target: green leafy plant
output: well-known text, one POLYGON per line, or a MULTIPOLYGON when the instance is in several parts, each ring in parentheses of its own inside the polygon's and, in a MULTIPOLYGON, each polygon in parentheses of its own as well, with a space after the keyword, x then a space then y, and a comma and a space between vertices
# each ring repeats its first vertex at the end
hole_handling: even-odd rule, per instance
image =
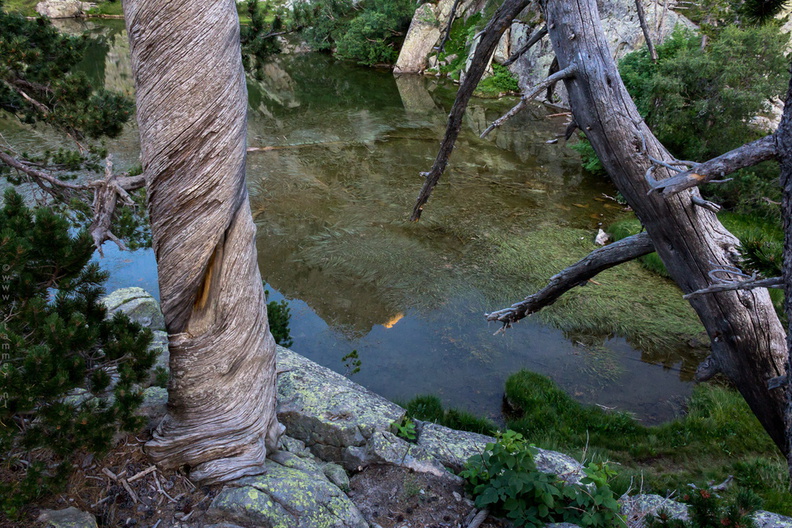
POLYGON ((468 483, 477 507, 489 509, 512 520, 516 526, 540 527, 551 522, 570 522, 585 528, 612 528, 625 525, 624 519, 618 513, 619 507, 614 494, 608 485, 608 480, 616 474, 604 464, 590 464, 584 469, 586 477, 581 480, 581 484, 569 484, 557 476, 539 471, 534 461, 537 449, 526 442, 521 434, 510 430, 496 435, 497 442, 488 444, 482 454, 471 457, 461 475, 468 483))
POLYGON ((394 433, 397 436, 409 442, 414 442, 417 438, 416 424, 410 417, 406 416, 400 420, 392 424, 392 429, 394 433))
POLYGON ((10 189, 5 193, 5 203, 0 212, 0 258, 3 310, 0 332, 2 351, 0 358, 0 451, 9 480, 0 481, 0 508, 8 515, 17 515, 20 507, 45 493, 58 490, 69 474, 73 458, 82 452, 103 453, 112 447, 112 439, 117 430, 135 431, 145 423, 134 412, 142 401, 142 386, 149 378, 156 354, 148 349, 153 334, 121 314, 106 320, 106 309, 99 301, 107 275, 94 263, 89 263, 94 247, 90 235, 84 231, 71 236, 69 221, 47 208, 28 209, 20 195, 10 189))
POLYGON ((361 368, 362 362, 359 357, 357 350, 352 350, 351 352, 342 357, 342 361, 346 369, 345 376, 349 377, 359 372, 361 368))
POLYGON ((516 77, 505 67, 499 64, 493 64, 493 74, 481 80, 477 88, 479 95, 492 95, 496 96, 505 93, 517 93, 520 89, 516 77))

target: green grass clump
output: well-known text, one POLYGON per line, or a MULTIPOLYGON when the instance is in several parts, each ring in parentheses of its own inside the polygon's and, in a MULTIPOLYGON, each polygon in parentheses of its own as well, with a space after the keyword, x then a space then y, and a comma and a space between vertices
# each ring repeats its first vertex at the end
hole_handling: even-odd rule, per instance
POLYGON ((112 0, 110 1, 100 2, 96 7, 88 11, 88 14, 92 16, 102 15, 119 16, 123 16, 123 11, 122 2, 119 0, 112 0))
POLYGON ((405 406, 408 416, 416 419, 439 424, 454 429, 474 432, 482 434, 491 435, 497 430, 497 426, 489 420, 478 417, 468 412, 455 409, 444 409, 440 399, 433 395, 419 395, 408 402, 405 406))
POLYGON ((507 422, 508 427, 523 434, 529 441, 539 446, 589 458, 614 462, 619 475, 612 484, 617 493, 623 493, 629 488, 631 481, 642 482, 644 492, 665 493, 684 488, 691 483, 707 488, 709 481, 721 482, 733 474, 739 488, 750 489, 762 497, 765 509, 788 515, 792 512, 792 495, 789 491, 786 465, 774 444, 739 394, 730 389, 710 384, 701 384, 695 388, 685 416, 665 424, 649 427, 641 425, 625 413, 607 413, 597 407, 583 405, 575 401, 544 376, 527 371, 521 371, 508 378, 505 396, 513 411, 507 422))
POLYGON ((504 93, 508 93, 519 92, 519 86, 516 77, 505 67, 498 64, 493 64, 493 74, 481 80, 477 87, 475 95, 486 97, 496 97, 504 93))

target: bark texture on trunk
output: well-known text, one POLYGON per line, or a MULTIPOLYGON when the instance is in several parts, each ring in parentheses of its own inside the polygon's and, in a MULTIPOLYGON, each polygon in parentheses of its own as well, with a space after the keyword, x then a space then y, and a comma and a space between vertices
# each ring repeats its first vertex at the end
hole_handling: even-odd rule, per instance
POLYGON ((245 183, 247 93, 241 60, 238 18, 233 0, 125 0, 124 11, 129 36, 137 99, 137 115, 141 138, 142 161, 148 192, 148 205, 158 269, 162 307, 169 336, 171 379, 169 386, 168 413, 145 449, 160 464, 167 467, 189 466, 193 479, 214 482, 260 472, 268 450, 274 449, 281 429, 275 418, 275 344, 267 325, 265 296, 257 263, 254 228, 245 183))
MULTIPOLYGON (((781 122, 775 135, 777 150, 781 171, 780 181, 783 189, 782 206, 782 214, 785 236, 783 256, 783 277, 785 296, 784 306, 788 317, 787 348, 792 352, 792 297, 792 78, 790 80, 781 122)), ((789 354, 787 362, 787 375, 783 388, 786 393, 787 400, 786 415, 786 429, 788 445, 787 460, 791 483, 792 481, 792 374, 792 353, 789 354)))
MULTIPOLYGON (((699 195, 696 189, 671 196, 647 195, 651 187, 644 177, 651 164, 647 156, 670 163, 674 159, 645 125, 620 78, 603 33, 595 0, 542 0, 542 4, 554 50, 563 69, 575 64, 578 70, 574 77, 565 80, 575 120, 588 137, 611 177, 643 223, 670 274, 686 294, 709 285, 708 271, 735 265, 737 239, 723 227, 712 212, 692 204, 691 197, 699 195)), ((699 296, 690 300, 712 340, 712 358, 719 370, 732 380, 781 451, 787 454, 788 448, 784 427, 784 396, 782 391, 770 391, 767 387, 767 379, 783 374, 787 355, 784 332, 765 289, 748 291, 731 291, 699 296)), ((659 168, 655 173, 658 179, 669 177, 667 169, 659 168)))

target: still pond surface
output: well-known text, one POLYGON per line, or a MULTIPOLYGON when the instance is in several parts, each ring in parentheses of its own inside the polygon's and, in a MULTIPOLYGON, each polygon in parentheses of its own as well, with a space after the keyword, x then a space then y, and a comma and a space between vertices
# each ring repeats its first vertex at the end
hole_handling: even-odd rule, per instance
MULTIPOLYGON (((553 273, 528 276, 504 256, 504 250, 533 233, 570 233, 590 248, 598 227, 624 215, 622 207, 608 198, 616 193, 609 184, 582 172, 577 154, 562 144, 546 144, 564 129, 564 117, 551 117, 551 110, 536 106, 482 141, 477 135, 516 101, 473 100, 448 171, 417 224, 406 221, 421 184, 419 173, 431 167, 455 92, 455 85, 414 75, 395 78, 390 72, 359 68, 319 54, 282 55, 249 79, 249 146, 262 148, 248 156, 248 178, 252 206, 258 229, 259 263, 273 300, 288 299, 294 350, 339 372, 349 374, 353 365, 343 357, 355 349, 362 365, 351 378, 390 399, 405 400, 419 394, 437 394, 447 404, 501 421, 501 402, 505 378, 522 368, 546 374, 582 401, 633 411, 648 424, 671 418, 690 389, 690 371, 696 362, 685 349, 662 352, 639 350, 619 335, 572 335, 532 317, 501 335, 492 335, 499 327, 485 322, 483 314, 520 300, 553 273)), ((120 20, 87 23, 100 41, 91 48, 85 69, 99 83, 132 94, 126 34, 120 20)), ((135 285, 157 293, 156 272, 152 251, 121 253, 109 246, 101 264, 112 273, 107 289, 135 285)), ((0 129, 9 141, 31 148, 56 147, 60 139, 44 130, 31 131, 1 120, 0 129)), ((137 129, 130 125, 122 137, 107 144, 121 169, 138 163, 137 129)))

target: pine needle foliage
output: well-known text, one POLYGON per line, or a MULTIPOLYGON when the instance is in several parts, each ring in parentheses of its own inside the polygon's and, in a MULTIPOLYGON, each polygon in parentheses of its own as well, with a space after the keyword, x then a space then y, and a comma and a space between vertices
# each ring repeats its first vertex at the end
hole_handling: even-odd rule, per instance
POLYGON ((71 235, 68 220, 46 207, 28 208, 19 194, 9 188, 0 215, 0 379, 0 450, 4 473, 12 478, 0 483, 0 508, 8 515, 15 516, 23 505, 46 493, 55 491, 64 483, 75 455, 86 452, 101 454, 111 448, 113 435, 119 430, 135 431, 144 424, 134 412, 142 401, 142 385, 155 361, 154 352, 148 350, 152 334, 120 313, 106 320, 106 309, 99 301, 107 275, 94 263, 89 262, 94 249, 92 239, 85 231, 71 235))

